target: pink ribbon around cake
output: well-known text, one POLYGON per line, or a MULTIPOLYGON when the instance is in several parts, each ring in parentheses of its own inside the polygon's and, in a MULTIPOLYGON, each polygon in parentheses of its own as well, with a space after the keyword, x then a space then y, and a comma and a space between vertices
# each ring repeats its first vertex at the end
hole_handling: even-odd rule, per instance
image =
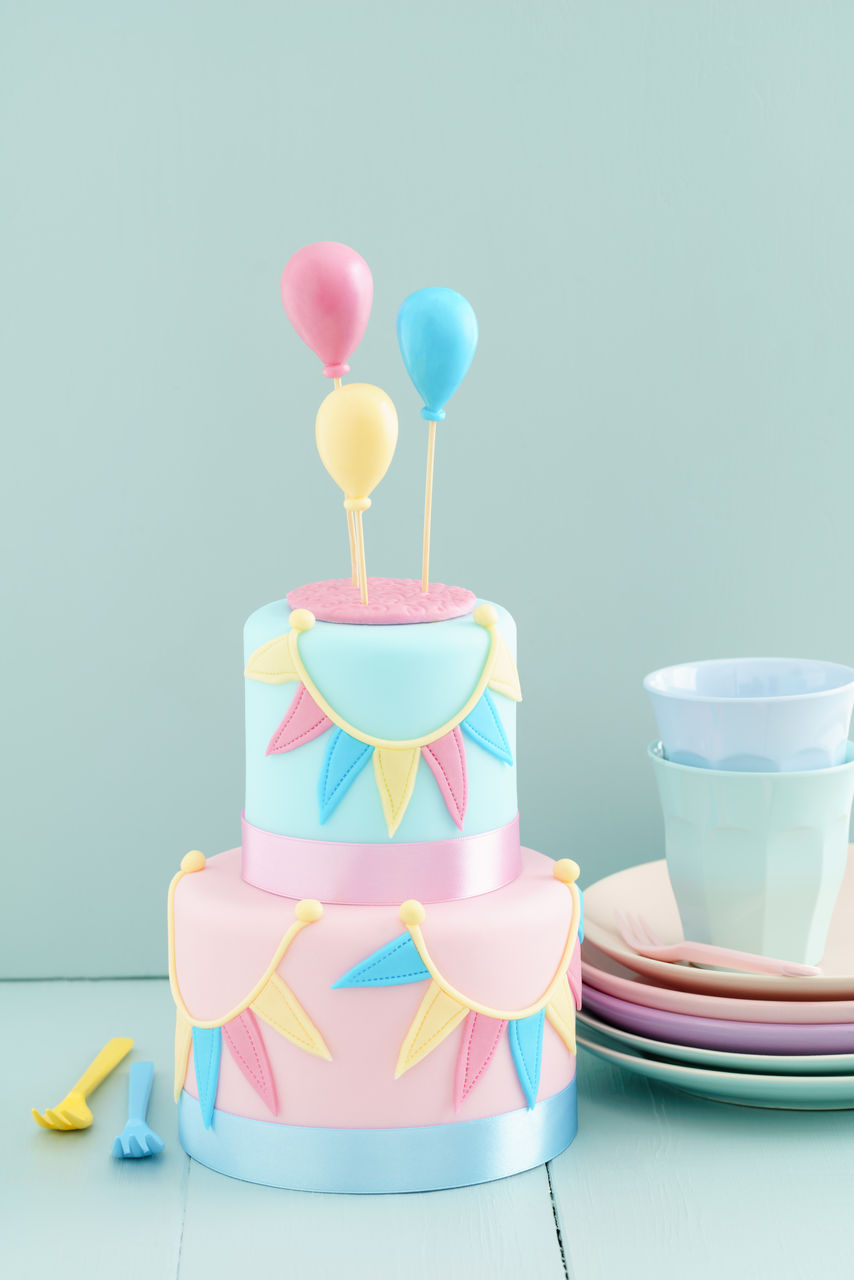
POLYGON ((522 868, 518 816, 503 827, 488 832, 441 841, 391 844, 359 844, 319 841, 275 834, 256 828, 242 816, 242 878, 249 884, 267 892, 293 899, 316 898, 325 903, 345 905, 398 905, 410 897, 429 904, 478 896, 501 888, 519 877, 522 868))

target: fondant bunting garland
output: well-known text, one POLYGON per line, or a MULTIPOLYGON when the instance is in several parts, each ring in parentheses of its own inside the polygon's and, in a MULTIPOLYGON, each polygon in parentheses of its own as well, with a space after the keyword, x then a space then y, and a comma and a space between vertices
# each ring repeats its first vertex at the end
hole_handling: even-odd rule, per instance
POLYGON ((477 1013, 469 1012, 463 1032, 457 1063, 454 1098, 455 1109, 458 1113, 463 1103, 488 1068, 507 1025, 507 1021, 492 1019, 477 1013))
POLYGON ((286 753, 314 739, 332 727, 332 722, 317 706, 304 686, 300 684, 288 711, 269 743, 266 751, 266 755, 286 753))
MULTIPOLYGON (((557 988, 551 999, 545 1007, 545 1013, 551 1026, 557 1031, 570 1053, 576 1054, 575 1017, 573 999, 569 983, 566 978, 557 988)), ((576 1005, 580 1009, 580 999, 576 1005)))
POLYGON ((373 764, 376 783, 378 789, 389 834, 393 835, 399 826, 413 793, 420 753, 417 747, 400 750, 393 750, 386 748, 375 748, 373 754, 373 764))
POLYGON ((332 1056, 323 1038, 291 989, 276 972, 295 936, 323 916, 322 904, 312 899, 300 900, 294 908, 295 920, 286 931, 261 978, 242 1001, 221 1018, 206 1020, 194 1018, 186 1007, 177 982, 174 927, 174 897, 178 884, 185 875, 203 871, 205 864, 204 856, 195 852, 187 855, 170 885, 168 901, 169 973, 171 991, 176 1004, 175 1061, 174 1089, 176 1101, 185 1083, 191 1044, 193 1049, 194 1070, 204 1128, 212 1128, 218 1086, 223 1039, 237 1066, 273 1114, 279 1114, 276 1089, 258 1018, 264 1021, 303 1051, 327 1060, 332 1056))
POLYGON ((581 1007, 579 926, 581 913, 581 895, 574 882, 578 867, 566 858, 555 864, 554 876, 569 888, 572 902, 570 925, 558 969, 540 1000, 523 1010, 497 1010, 482 1005, 454 989, 437 970, 419 927, 425 916, 424 906, 414 901, 404 902, 399 913, 408 930, 359 962, 333 984, 333 988, 382 987, 429 981, 428 987, 409 1026, 400 1049, 394 1073, 397 1079, 438 1047, 465 1018, 465 1024, 457 1058, 454 1086, 454 1106, 458 1111, 490 1065, 502 1036, 507 1032, 514 1066, 529 1110, 535 1107, 540 1080, 544 1022, 548 1021, 571 1054, 576 1054, 575 1009, 581 1007))
POLYGON ((236 1064, 273 1115, 277 1115, 278 1111, 274 1080, 261 1033, 251 1010, 246 1008, 238 1017, 223 1025, 222 1031, 225 1042, 236 1064))
POLYGON ((465 749, 460 727, 455 727, 452 731, 436 741, 421 748, 422 756, 433 774, 449 812, 458 828, 462 831, 468 797, 468 791, 465 749))
POLYGON ((456 719, 420 739, 396 742, 372 737, 344 721, 325 700, 304 667, 299 652, 299 636, 314 625, 314 617, 303 609, 291 614, 291 631, 259 647, 251 656, 244 672, 248 678, 272 685, 297 681, 299 686, 287 712, 268 743, 266 755, 283 755, 332 730, 318 782, 319 822, 325 823, 352 785, 370 757, 389 835, 393 836, 401 824, 414 790, 419 763, 422 756, 432 773, 453 822, 462 832, 468 800, 467 773, 464 734, 502 763, 513 765, 513 756, 501 718, 489 689, 518 702, 522 697, 515 662, 497 626, 497 614, 492 606, 480 605, 474 612, 474 620, 490 632, 490 650, 477 686, 456 719))
POLYGON ((211 1128, 218 1084, 221 1054, 221 1041, 222 1037, 220 1028, 205 1028, 194 1026, 192 1030, 193 1056, 197 1089, 204 1128, 211 1128))
POLYGON ((431 1052, 451 1033, 467 1015, 468 1009, 443 991, 437 982, 432 980, 408 1030, 401 1047, 395 1071, 396 1079, 431 1052))
POLYGON ((499 634, 497 639, 495 656, 488 685, 490 689, 503 694, 514 701, 522 701, 522 695, 518 673, 515 662, 504 639, 499 634))
POLYGON ((509 1037, 513 1061, 530 1110, 534 1108, 537 1098, 541 1069, 543 1028, 545 1013, 541 1011, 523 1019, 512 1020, 509 1024, 509 1037))
MULTIPOLYGON (((576 1009, 580 1011, 582 1006, 582 979, 580 946, 573 953, 568 972, 568 980, 575 1002, 576 1009)), ((583 935, 579 924, 579 942, 583 940, 583 935)))
POLYGON ((430 978, 430 973, 421 960, 414 942, 408 933, 404 933, 373 953, 346 973, 333 984, 333 989, 354 987, 403 985, 430 978))
POLYGON ((248 677, 260 682, 272 684, 281 684, 301 679, 293 661, 289 637, 289 632, 266 643, 255 650, 251 657, 245 673, 248 677))
POLYGON ((253 1011, 277 1031, 306 1052, 331 1061, 331 1054, 322 1037, 290 989, 275 972, 251 1005, 253 1011))
POLYGON ((192 1045, 192 1024, 179 1005, 176 1009, 174 1092, 174 1099, 177 1103, 182 1091, 187 1073, 190 1049, 192 1045))
POLYGON ((336 729, 328 744, 318 784, 318 802, 321 823, 325 822, 353 783, 372 754, 371 746, 358 741, 341 729, 336 729))
POLYGON ((512 755, 502 723, 490 694, 487 689, 473 710, 461 723, 461 727, 466 734, 498 759, 508 764, 512 764, 512 755))

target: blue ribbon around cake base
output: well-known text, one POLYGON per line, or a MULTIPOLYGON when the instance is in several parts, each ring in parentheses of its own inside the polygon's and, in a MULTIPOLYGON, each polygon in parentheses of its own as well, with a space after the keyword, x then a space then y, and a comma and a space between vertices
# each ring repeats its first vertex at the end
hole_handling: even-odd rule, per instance
POLYGON ((576 1080, 562 1091, 536 1105, 497 1116, 432 1126, 378 1129, 339 1129, 293 1126, 239 1117, 215 1110, 212 1129, 205 1129, 198 1101, 184 1091, 179 1101, 179 1137, 184 1150, 198 1162, 218 1172, 244 1181, 296 1190, 333 1193, 370 1194, 413 1192, 454 1188, 503 1178, 552 1160, 572 1142, 577 1130, 576 1080))

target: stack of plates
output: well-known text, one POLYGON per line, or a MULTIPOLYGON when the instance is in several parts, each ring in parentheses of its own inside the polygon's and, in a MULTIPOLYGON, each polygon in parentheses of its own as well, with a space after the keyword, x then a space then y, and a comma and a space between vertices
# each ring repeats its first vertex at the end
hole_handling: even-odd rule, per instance
POLYGON ((854 1108, 854 856, 838 900, 819 978, 788 978, 669 963, 639 955, 622 939, 615 920, 618 913, 640 916, 664 945, 682 941, 682 928, 664 860, 643 864, 603 879, 584 891, 585 937, 582 952, 584 991, 579 1040, 591 1051, 636 1073, 710 1099, 757 1106, 804 1109, 854 1108))

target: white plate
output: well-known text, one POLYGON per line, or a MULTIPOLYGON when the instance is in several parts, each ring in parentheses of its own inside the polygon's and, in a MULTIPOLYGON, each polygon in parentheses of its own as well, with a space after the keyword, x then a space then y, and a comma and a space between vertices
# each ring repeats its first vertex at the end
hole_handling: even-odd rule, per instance
POLYGON ((742 1073, 698 1068, 620 1052, 605 1044, 579 1036, 578 1043, 594 1054, 627 1070, 694 1095, 714 1101, 777 1109, 818 1110, 854 1109, 854 1075, 835 1076, 829 1075, 804 1076, 742 1073))
POLYGON ((683 940, 682 926, 664 860, 640 864, 602 879, 584 890, 585 935, 596 947, 628 968, 653 978, 666 985, 683 990, 726 996, 789 1000, 854 999, 854 855, 849 851, 848 869, 836 905, 821 966, 821 977, 803 979, 743 973, 664 962, 637 955, 622 939, 615 923, 615 911, 641 916, 665 945, 683 940))
POLYGON ((680 1061, 711 1068, 759 1074, 812 1075, 854 1074, 854 1054, 798 1055, 769 1055, 738 1053, 655 1040, 627 1031, 603 1021, 589 1013, 583 1012, 577 1015, 577 1021, 631 1051, 663 1059, 680 1061))

